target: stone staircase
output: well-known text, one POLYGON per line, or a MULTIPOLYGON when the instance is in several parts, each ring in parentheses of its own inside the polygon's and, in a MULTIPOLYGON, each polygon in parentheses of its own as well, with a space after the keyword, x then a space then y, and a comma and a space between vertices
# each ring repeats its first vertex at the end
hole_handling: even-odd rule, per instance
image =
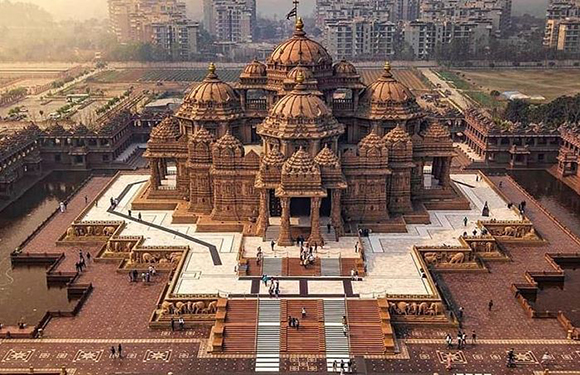
POLYGON ((322 258, 320 259, 321 263, 321 276, 339 276, 341 275, 341 271, 340 260, 339 258, 322 258))
POLYGON ((259 306, 258 329, 257 336, 256 359, 255 372, 278 372, 280 367, 280 300, 259 300, 259 306))
POLYGON ((330 373, 333 369, 333 364, 335 360, 339 365, 341 360, 348 363, 350 357, 349 344, 348 337, 344 335, 342 325, 342 319, 346 314, 344 300, 324 300, 324 322, 327 364, 327 369, 330 373))

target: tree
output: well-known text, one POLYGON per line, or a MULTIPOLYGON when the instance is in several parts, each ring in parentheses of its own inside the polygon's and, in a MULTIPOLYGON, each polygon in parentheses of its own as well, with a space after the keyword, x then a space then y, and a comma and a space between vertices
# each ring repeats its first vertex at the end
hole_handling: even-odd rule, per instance
POLYGON ((491 90, 490 92, 490 96, 494 97, 495 98, 499 97, 501 95, 499 91, 495 90, 491 90))

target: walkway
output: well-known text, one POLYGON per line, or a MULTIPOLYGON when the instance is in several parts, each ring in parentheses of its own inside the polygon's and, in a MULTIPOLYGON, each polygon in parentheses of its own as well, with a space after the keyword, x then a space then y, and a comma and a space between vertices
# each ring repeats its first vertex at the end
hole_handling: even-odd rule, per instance
POLYGON ((256 353, 256 372, 278 372, 280 368, 280 300, 259 300, 257 344, 256 353))
POLYGON ((329 372, 333 371, 333 365, 336 360, 339 365, 341 361, 348 362, 350 357, 348 337, 344 334, 342 321, 346 314, 344 300, 342 299, 324 299, 324 322, 326 346, 326 351, 327 369, 329 372))

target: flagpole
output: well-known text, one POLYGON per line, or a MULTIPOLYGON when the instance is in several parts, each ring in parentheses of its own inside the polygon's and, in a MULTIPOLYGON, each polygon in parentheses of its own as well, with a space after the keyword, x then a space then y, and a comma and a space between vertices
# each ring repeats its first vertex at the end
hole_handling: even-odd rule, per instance
POLYGON ((298 19, 298 14, 297 9, 298 11, 299 0, 293 0, 294 7, 295 11, 295 23, 297 23, 298 19))

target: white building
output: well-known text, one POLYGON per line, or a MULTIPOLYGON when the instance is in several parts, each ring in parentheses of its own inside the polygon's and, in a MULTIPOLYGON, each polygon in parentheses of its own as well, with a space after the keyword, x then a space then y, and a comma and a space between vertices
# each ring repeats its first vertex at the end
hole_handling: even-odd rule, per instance
POLYGON ((388 21, 370 20, 360 17, 350 20, 339 20, 327 21, 324 30, 324 43, 331 55, 337 59, 370 58, 376 58, 383 59, 391 57, 395 51, 395 45, 397 32, 397 28, 395 24, 388 21))
POLYGON ((256 21, 256 0, 204 0, 203 5, 204 9, 204 26, 208 32, 216 38, 218 42, 252 43, 252 36, 256 21))

